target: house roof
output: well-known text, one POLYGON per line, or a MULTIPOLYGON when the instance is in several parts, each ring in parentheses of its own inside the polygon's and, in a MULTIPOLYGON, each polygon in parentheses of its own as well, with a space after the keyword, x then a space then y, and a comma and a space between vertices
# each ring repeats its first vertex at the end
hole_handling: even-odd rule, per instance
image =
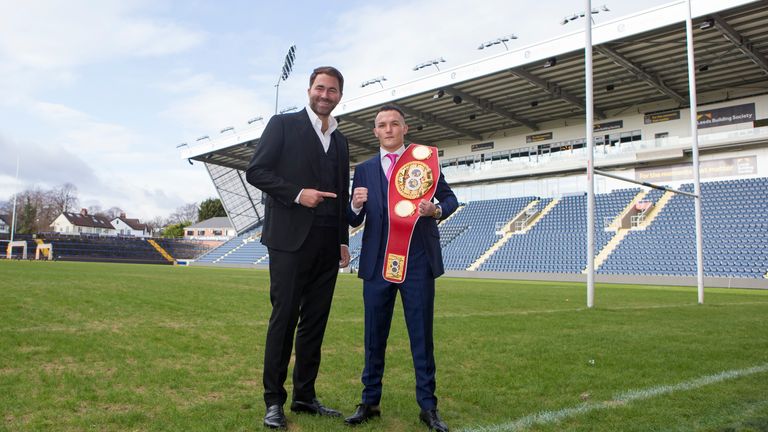
POLYGON ((98 228, 102 228, 114 230, 114 228, 107 217, 98 215, 92 215, 77 213, 65 212, 63 214, 70 223, 75 226, 98 228))
POLYGON ((131 229, 139 231, 146 231, 147 227, 145 223, 141 223, 139 219, 131 219, 120 217, 116 217, 118 218, 113 219, 113 221, 120 220, 131 228, 131 229))
POLYGON ((198 229, 199 228, 205 229, 206 228, 233 228, 232 224, 228 217, 214 217, 194 224, 187 227, 188 228, 198 229))
POLYGON ((5 224, 10 226, 11 224, 11 217, 10 215, 0 214, 0 221, 1 221, 5 224))

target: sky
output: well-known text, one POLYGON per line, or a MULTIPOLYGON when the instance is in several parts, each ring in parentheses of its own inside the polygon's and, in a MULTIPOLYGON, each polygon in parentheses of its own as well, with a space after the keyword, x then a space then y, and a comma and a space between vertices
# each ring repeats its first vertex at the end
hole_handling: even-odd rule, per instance
MULTIPOLYGON (((36 187, 47 189, 71 182, 78 188, 81 207, 122 208, 129 216, 144 220, 167 216, 182 205, 217 196, 204 165, 181 160, 178 145, 208 134, 212 139, 225 127, 246 128, 247 120, 260 115, 267 119, 275 111, 275 89, 287 50, 294 43, 297 47, 295 67, 289 79, 280 84, 278 109, 305 106, 310 70, 319 65, 335 65, 345 76, 344 99, 366 94, 361 82, 384 75, 388 87, 423 77, 436 70, 412 71, 414 65, 443 56, 440 69, 455 67, 503 51, 501 44, 479 51, 480 43, 514 33, 519 38, 508 43, 514 49, 581 30, 582 22, 560 25, 562 17, 583 11, 585 1, 459 0, 349 1, 159 0, 0 0, 0 201, 9 200, 14 192, 36 187), (20 177, 15 178, 18 159, 20 177)), ((604 22, 670 2, 666 0, 610 0, 605 3, 611 11, 595 15, 596 22, 604 22)))

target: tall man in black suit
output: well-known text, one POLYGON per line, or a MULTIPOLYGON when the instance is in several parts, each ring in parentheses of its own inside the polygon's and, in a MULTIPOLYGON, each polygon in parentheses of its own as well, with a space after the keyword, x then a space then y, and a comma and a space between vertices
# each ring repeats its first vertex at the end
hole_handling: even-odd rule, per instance
POLYGON ((458 206, 458 200, 441 173, 438 178, 434 197, 439 203, 422 198, 417 206, 418 217, 408 246, 405 279, 399 284, 384 279, 383 275, 392 211, 389 207, 388 196, 390 184, 389 177, 394 175, 394 164, 413 148, 404 146, 404 137, 408 130, 402 110, 392 104, 380 108, 374 123, 374 133, 380 144, 380 150, 375 156, 356 167, 353 184, 353 196, 347 209, 350 225, 357 226, 365 220, 358 276, 363 279, 363 292, 365 323, 365 364, 361 379, 364 386, 361 403, 354 414, 344 420, 349 425, 357 425, 380 415, 379 403, 381 399, 386 347, 397 293, 401 293, 416 378, 416 399, 421 409, 420 418, 432 431, 447 432, 448 428, 438 414, 437 407, 435 372, 436 368, 433 351, 433 323, 435 279, 444 273, 437 221, 451 215, 458 206))
POLYGON ((284 386, 293 345, 294 331, 296 335, 291 411, 327 416, 341 416, 338 411, 323 406, 316 397, 314 386, 321 360, 321 346, 328 318, 339 267, 349 265, 348 232, 345 209, 348 205, 349 164, 347 139, 336 129, 338 123, 330 114, 342 97, 344 76, 333 67, 321 67, 314 70, 310 78, 308 107, 301 112, 273 116, 264 131, 247 171, 247 181, 267 194, 265 216, 261 242, 268 247, 270 264, 270 294, 272 309, 266 340, 263 379, 266 410, 264 425, 271 428, 286 428, 286 421, 283 406, 288 397, 284 386))

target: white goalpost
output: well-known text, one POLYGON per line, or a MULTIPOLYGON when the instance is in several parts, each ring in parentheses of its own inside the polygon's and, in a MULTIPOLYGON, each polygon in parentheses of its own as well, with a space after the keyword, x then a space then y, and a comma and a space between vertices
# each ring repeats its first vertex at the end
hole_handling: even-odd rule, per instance
POLYGON ((697 123, 697 106, 694 51, 693 42, 691 0, 687 0, 686 32, 690 111, 690 120, 694 185, 694 194, 669 188, 664 186, 641 182, 596 170, 594 166, 593 93, 592 40, 591 0, 585 0, 585 68, 586 114, 586 140, 588 158, 586 170, 587 182, 587 299, 587 307, 591 309, 594 305, 594 266, 595 254, 594 250, 595 240, 594 224, 595 216, 595 202, 594 179, 595 174, 688 196, 693 198, 695 203, 696 255, 698 298, 698 303, 702 305, 704 300, 703 279, 703 238, 701 204, 701 192, 699 166, 699 157, 697 123))

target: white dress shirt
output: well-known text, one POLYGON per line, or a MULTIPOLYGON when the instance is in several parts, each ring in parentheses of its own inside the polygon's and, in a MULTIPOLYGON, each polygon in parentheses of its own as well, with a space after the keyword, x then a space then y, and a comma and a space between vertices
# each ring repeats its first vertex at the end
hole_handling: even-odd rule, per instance
MULTIPOLYGON (((390 152, 380 147, 380 163, 384 174, 387 172, 392 162, 386 155, 390 153, 394 153, 398 155, 398 161, 405 151, 405 147, 404 145, 394 152, 390 152)), ((351 209, 355 214, 359 214, 362 208, 356 208, 351 204, 351 209)))
MULTIPOLYGON (((327 153, 331 142, 331 134, 336 130, 338 123, 334 117, 329 115, 328 122, 328 128, 324 134, 322 131, 322 121, 316 113, 308 106, 305 108, 312 126, 321 142, 325 153, 327 153)), ((295 203, 299 204, 301 194, 304 189, 301 189, 294 201, 295 203)))
POLYGON ((324 134, 322 131, 322 121, 316 113, 307 105, 306 111, 313 127, 323 146, 325 152, 327 153, 331 142, 331 134, 337 129, 338 123, 336 119, 332 116, 328 115, 328 127, 324 134))

